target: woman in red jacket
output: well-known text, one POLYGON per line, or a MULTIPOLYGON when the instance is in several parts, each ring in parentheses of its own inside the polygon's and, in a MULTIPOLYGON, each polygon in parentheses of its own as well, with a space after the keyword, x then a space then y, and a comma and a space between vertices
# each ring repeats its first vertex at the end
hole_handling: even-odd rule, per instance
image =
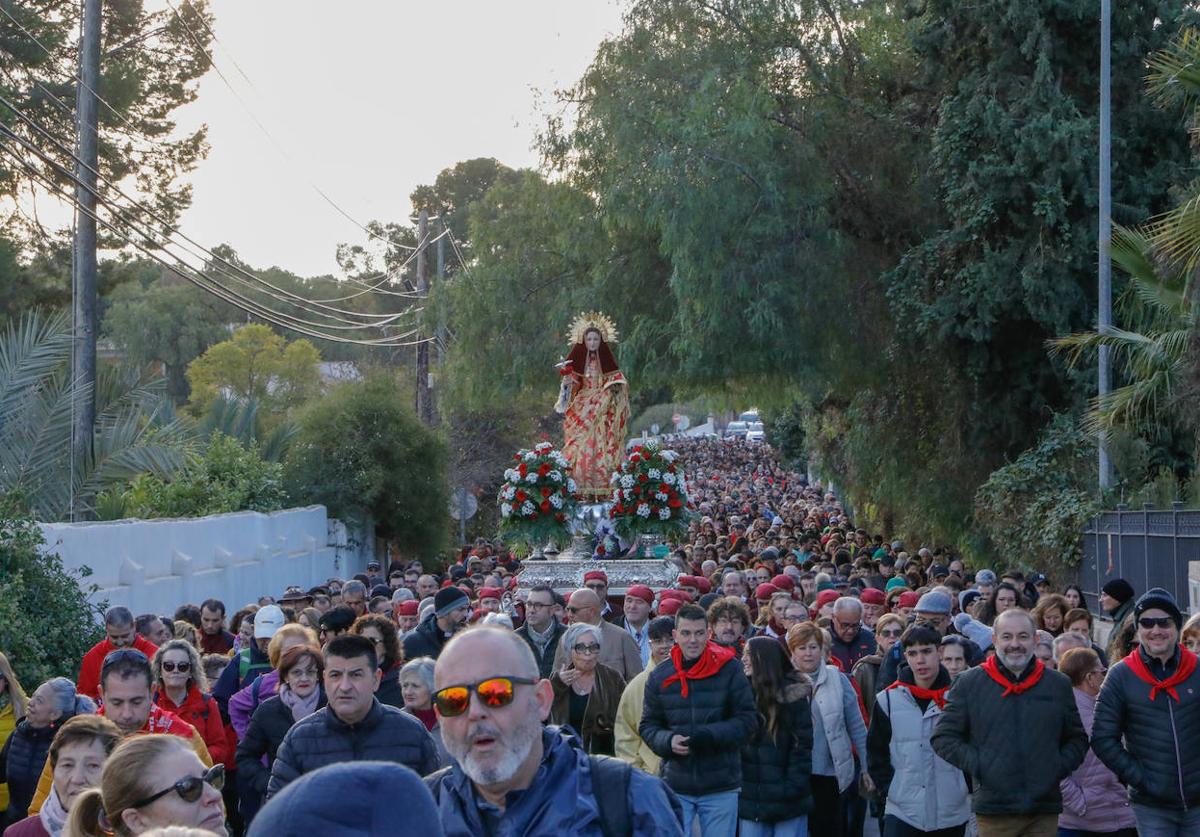
POLYGON ((177 639, 168 642, 158 649, 152 661, 155 703, 162 709, 169 711, 193 726, 203 739, 215 764, 227 764, 233 761, 235 745, 229 738, 216 701, 207 691, 208 683, 196 648, 186 641, 177 639))

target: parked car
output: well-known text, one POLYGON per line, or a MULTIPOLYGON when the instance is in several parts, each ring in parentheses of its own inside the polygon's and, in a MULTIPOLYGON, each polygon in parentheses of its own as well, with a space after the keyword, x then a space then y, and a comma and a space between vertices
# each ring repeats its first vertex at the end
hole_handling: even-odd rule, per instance
POLYGON ((755 443, 764 441, 765 437, 765 431, 762 421, 749 422, 745 437, 747 442, 755 443))
POLYGON ((730 439, 745 438, 749 428, 748 423, 743 421, 731 421, 726 427, 724 433, 724 439, 730 439))

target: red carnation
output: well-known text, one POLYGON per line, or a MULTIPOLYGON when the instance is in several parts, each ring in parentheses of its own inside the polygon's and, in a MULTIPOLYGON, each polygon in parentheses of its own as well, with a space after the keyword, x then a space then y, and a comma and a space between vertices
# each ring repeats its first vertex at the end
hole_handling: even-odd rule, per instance
POLYGON ((551 469, 549 463, 543 463, 538 469, 538 477, 544 477, 548 474, 551 469))
POLYGON ((666 494, 671 494, 671 487, 665 483, 661 483, 659 486, 659 492, 666 494))
POLYGON ((540 506, 542 512, 549 512, 551 507, 548 500, 543 500, 540 506))
POLYGON ((527 474, 527 467, 525 463, 521 462, 518 469, 519 474, 523 479, 527 474))
POLYGON ((522 490, 518 490, 515 495, 515 498, 518 503, 523 503, 527 498, 527 494, 522 490))
POLYGON ((541 489, 541 493, 544 498, 548 498, 552 492, 549 487, 544 487, 541 489))
POLYGON ((643 483, 647 482, 648 478, 646 474, 642 473, 637 476, 638 482, 643 483))
POLYGON ((565 514, 559 511, 556 515, 556 521, 557 519, 560 523, 561 522, 565 521, 565 514))
POLYGON ((672 497, 668 502, 668 506, 672 508, 679 508, 683 505, 681 500, 677 497, 672 497))

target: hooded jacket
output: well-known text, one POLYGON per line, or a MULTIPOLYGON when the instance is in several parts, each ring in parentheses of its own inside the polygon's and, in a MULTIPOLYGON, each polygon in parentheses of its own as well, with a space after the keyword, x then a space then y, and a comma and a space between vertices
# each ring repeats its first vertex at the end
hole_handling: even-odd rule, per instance
POLYGON ((778 699, 780 741, 773 738, 760 716, 754 734, 741 748, 742 785, 738 801, 738 819, 768 824, 805 816, 812 808, 810 783, 813 737, 812 717, 810 705, 811 685, 805 675, 796 672, 791 675, 778 699))

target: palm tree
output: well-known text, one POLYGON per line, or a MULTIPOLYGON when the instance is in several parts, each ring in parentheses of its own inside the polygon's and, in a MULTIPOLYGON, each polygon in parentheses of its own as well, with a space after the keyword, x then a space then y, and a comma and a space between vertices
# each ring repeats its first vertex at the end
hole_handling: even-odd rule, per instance
POLYGON ((208 439, 214 431, 218 431, 237 440, 247 447, 252 443, 256 443, 261 457, 268 462, 282 462, 292 438, 298 433, 299 425, 289 420, 279 421, 269 430, 264 429, 259 413, 259 402, 253 398, 240 399, 222 394, 217 396, 196 425, 195 433, 200 440, 208 439))
POLYGON ((71 325, 63 313, 47 315, 34 311, 10 322, 0 333, 0 493, 20 492, 39 520, 64 520, 73 510, 86 516, 94 515, 97 499, 107 489, 148 471, 167 478, 178 470, 193 451, 194 435, 176 417, 161 382, 143 382, 137 374, 111 367, 101 367, 96 386, 96 421, 92 453, 71 455, 71 417, 83 398, 90 396, 90 388, 70 381, 71 325))

